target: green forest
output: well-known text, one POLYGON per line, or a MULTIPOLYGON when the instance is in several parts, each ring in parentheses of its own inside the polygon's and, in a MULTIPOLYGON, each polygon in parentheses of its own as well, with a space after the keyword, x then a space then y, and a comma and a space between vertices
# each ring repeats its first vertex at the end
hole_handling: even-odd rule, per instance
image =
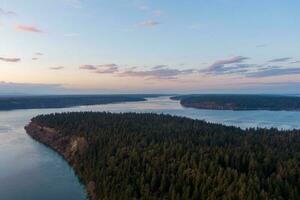
POLYGON ((39 130, 34 130, 27 127, 27 131, 31 136, 56 150, 65 157, 73 167, 83 183, 87 186, 93 199, 104 199, 108 200, 117 199, 123 200, 130 199, 141 199, 148 200, 161 199, 182 200, 211 199, 240 199, 244 200, 265 199, 288 199, 293 200, 300 199, 300 131, 296 130, 286 131, 280 131, 276 129, 251 129, 243 130, 239 128, 209 123, 199 120, 160 114, 151 114, 123 113, 117 114, 102 112, 81 112, 77 113, 68 113, 43 115, 32 118, 31 127, 38 125, 39 130), (75 138, 81 138, 82 146, 79 151, 68 153, 68 146, 75 138), (49 127, 53 132, 45 138, 41 133, 49 127))
POLYGON ((229 110, 277 110, 300 111, 300 97, 294 96, 270 95, 258 95, 224 94, 205 94, 201 95, 191 95, 175 96, 170 99, 176 100, 180 100, 181 105, 185 107, 189 107, 201 109, 229 110))

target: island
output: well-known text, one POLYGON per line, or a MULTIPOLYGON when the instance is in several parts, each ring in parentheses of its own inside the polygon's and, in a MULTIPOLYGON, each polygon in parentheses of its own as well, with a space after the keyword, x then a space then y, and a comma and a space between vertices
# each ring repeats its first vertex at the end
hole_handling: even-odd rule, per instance
POLYGON ((81 181, 86 187, 87 192, 91 200, 107 199, 111 200, 118 199, 126 200, 133 199, 161 199, 182 200, 215 199, 289 199, 293 200, 300 199, 300 130, 281 131, 274 129, 250 129, 244 130, 235 127, 209 123, 204 121, 161 114, 143 113, 114 113, 102 112, 75 112, 57 114, 41 115, 36 117, 24 128, 31 137, 56 151, 71 165, 81 181))
POLYGON ((188 108, 206 109, 219 110, 259 110, 282 111, 300 111, 300 97, 294 96, 270 95, 243 95, 237 94, 233 95, 229 94, 205 94, 201 95, 189 95, 175 96, 170 98, 173 100, 179 100, 181 105, 188 108))
POLYGON ((125 95, 55 95, 33 96, 7 96, 0 97, 0 109, 1 110, 30 109, 54 108, 61 108, 78 106, 89 105, 105 104, 112 103, 131 102, 136 101, 144 101, 149 97, 156 97, 159 95, 139 95, 127 94, 125 95))

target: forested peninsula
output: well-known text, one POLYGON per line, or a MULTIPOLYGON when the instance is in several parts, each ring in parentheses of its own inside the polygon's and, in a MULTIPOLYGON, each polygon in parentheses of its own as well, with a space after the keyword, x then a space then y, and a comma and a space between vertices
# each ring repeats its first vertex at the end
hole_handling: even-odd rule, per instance
POLYGON ((4 110, 27 109, 31 109, 54 108, 61 108, 78 106, 85 105, 95 105, 100 104, 117 103, 126 102, 141 101, 145 101, 147 97, 155 97, 158 95, 46 95, 44 96, 28 96, 6 97, 0 97, 0 110, 4 110))
POLYGON ((300 97, 294 96, 267 95, 237 95, 223 94, 225 95, 219 94, 205 94, 201 95, 191 95, 175 96, 170 98, 174 100, 179 100, 182 106, 190 108, 204 109, 221 110, 259 110, 282 111, 300 111, 300 97))
POLYGON ((296 130, 288 131, 280 131, 276 129, 251 129, 243 130, 239 128, 209 123, 203 121, 161 114, 113 113, 81 112, 77 113, 69 113, 42 115, 33 118, 30 124, 24 128, 31 137, 55 150, 67 160, 85 186, 91 200, 138 199, 170 199, 174 200, 219 199, 286 199, 293 200, 300 199, 300 131, 296 130))

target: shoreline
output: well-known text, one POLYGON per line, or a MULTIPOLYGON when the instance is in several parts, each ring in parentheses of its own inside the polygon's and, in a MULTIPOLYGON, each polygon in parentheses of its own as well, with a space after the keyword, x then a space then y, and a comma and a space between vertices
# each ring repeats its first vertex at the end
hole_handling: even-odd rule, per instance
POLYGON ((176 96, 169 98, 172 100, 178 100, 183 107, 188 108, 200 109, 211 110, 219 110, 242 111, 289 111, 300 112, 300 98, 296 96, 286 96, 258 95, 236 94, 235 95, 229 94, 204 94, 202 95, 190 95, 176 96))
POLYGON ((79 182, 84 186, 86 194, 87 200, 98 200, 94 192, 95 184, 92 180, 90 181, 83 180, 81 175, 75 169, 74 162, 75 158, 75 154, 83 154, 86 149, 87 143, 84 138, 76 137, 63 136, 60 132, 54 129, 47 127, 43 127, 33 122, 28 123, 24 128, 29 136, 36 141, 42 144, 56 152, 60 156, 65 160, 72 169, 77 177, 79 182))
POLYGON ((147 98, 152 97, 146 95, 142 96, 132 95, 95 95, 91 96, 84 95, 80 96, 42 96, 20 97, 10 97, 0 98, 0 111, 26 110, 31 109, 53 109, 70 108, 80 106, 85 106, 102 105, 118 103, 136 102, 140 102, 147 101, 147 98))
POLYGON ((234 106, 228 105, 228 108, 227 106, 219 105, 214 105, 214 106, 206 104, 201 105, 196 103, 197 104, 187 104, 180 102, 179 102, 182 107, 186 108, 190 108, 202 110, 210 110, 227 111, 276 111, 281 112, 279 111, 294 112, 300 112, 300 109, 270 109, 260 108, 250 109, 234 108, 234 106))

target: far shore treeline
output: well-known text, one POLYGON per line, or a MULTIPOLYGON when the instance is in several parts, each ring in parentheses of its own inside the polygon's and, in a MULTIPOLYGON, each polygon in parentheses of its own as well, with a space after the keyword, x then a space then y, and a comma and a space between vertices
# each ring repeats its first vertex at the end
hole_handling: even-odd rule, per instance
POLYGON ((289 111, 300 111, 300 97, 295 96, 271 95, 257 95, 235 94, 204 94, 200 95, 199 94, 195 95, 189 95, 175 96, 170 99, 176 100, 180 100, 181 106, 202 109, 227 110, 269 110, 278 111, 282 110, 289 111))
POLYGON ((78 106, 85 105, 92 105, 114 103, 128 102, 139 101, 144 101, 149 97, 155 97, 160 96, 155 94, 121 94, 119 95, 54 95, 32 96, 6 96, 0 97, 0 109, 1 110, 30 109, 53 108, 61 108, 78 106))

